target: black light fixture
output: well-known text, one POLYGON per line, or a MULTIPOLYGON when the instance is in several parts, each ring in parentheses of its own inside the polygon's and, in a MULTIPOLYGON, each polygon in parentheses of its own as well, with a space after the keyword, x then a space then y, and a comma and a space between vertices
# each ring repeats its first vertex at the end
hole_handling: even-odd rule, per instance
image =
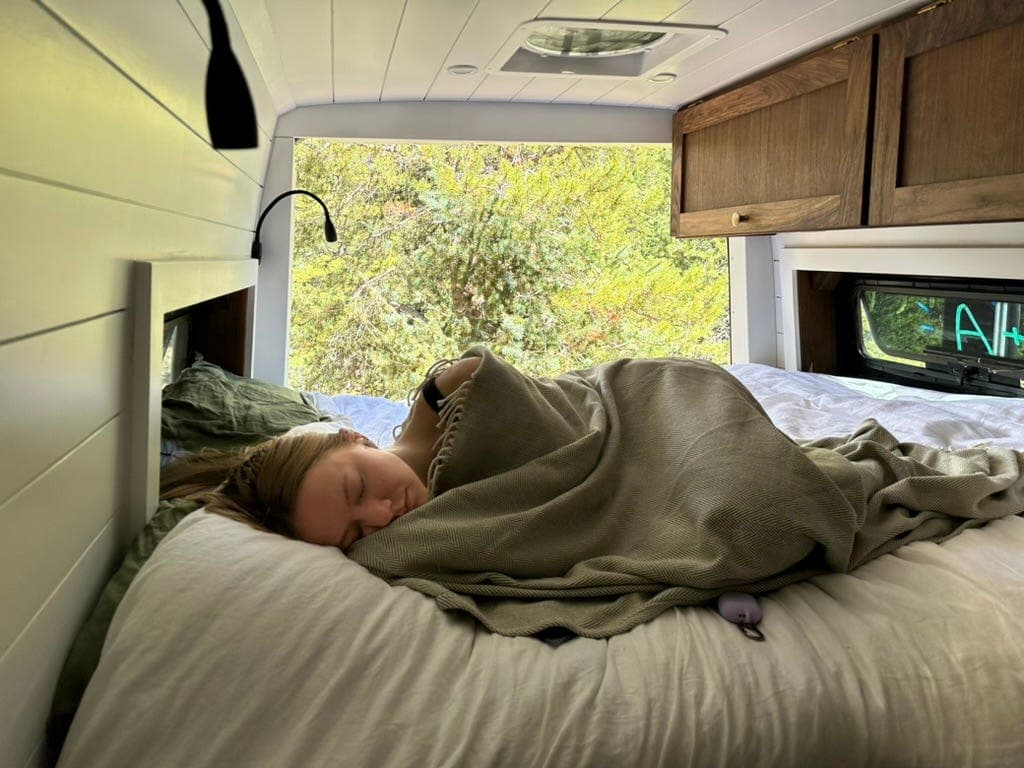
POLYGON ((260 230, 263 222, 267 215, 277 202, 286 197, 297 194, 304 194, 316 200, 324 210, 325 218, 324 227, 325 237, 328 242, 337 242, 337 234, 326 205, 318 196, 306 190, 298 189, 293 189, 280 194, 269 203, 258 220, 250 255, 254 259, 261 260, 260 230))
POLYGON ((227 24, 218 0, 202 0, 210 20, 211 42, 210 60, 207 71, 205 97, 208 127, 212 145, 215 149, 242 149, 258 147, 257 124, 252 98, 243 71, 231 48, 227 24))

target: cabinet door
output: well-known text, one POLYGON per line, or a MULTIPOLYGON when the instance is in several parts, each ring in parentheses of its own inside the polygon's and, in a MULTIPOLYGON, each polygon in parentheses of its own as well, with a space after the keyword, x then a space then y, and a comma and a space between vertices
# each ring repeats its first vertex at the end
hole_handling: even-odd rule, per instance
POLYGON ((856 226, 862 224, 873 40, 869 36, 803 60, 752 83, 680 111, 675 117, 673 141, 672 233, 676 236, 733 235, 856 226))
POLYGON ((880 36, 877 101, 869 222, 875 225, 1006 220, 1024 218, 1024 3, 1017 0, 956 0, 882 29, 880 36))

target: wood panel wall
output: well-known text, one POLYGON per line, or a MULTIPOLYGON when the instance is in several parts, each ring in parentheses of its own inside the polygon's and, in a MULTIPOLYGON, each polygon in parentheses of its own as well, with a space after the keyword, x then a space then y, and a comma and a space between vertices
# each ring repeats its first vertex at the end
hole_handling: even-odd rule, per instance
POLYGON ((0 32, 0 105, 0 265, 0 601, 0 768, 19 768, 44 764, 43 731, 53 689, 71 640, 118 561, 127 502, 126 456, 132 359, 131 261, 145 259, 248 257, 274 125, 279 112, 227 3, 232 40, 252 88, 260 125, 260 146, 253 150, 217 151, 210 146, 205 123, 204 85, 209 25, 199 2, 138 3, 133 0, 7 0, 0 32))

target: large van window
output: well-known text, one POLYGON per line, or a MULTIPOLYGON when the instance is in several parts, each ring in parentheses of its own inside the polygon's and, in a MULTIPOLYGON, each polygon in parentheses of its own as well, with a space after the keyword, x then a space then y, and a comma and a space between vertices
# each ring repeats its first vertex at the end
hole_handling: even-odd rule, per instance
POLYGON ((324 242, 321 208, 304 197, 296 198, 288 384, 299 389, 403 398, 433 360, 454 356, 473 343, 484 343, 529 374, 550 375, 621 357, 682 356, 729 363, 728 257, 726 239, 674 239, 669 234, 671 146, 458 145, 444 144, 358 144, 309 139, 296 143, 295 184, 325 198, 338 231, 338 243, 324 242))

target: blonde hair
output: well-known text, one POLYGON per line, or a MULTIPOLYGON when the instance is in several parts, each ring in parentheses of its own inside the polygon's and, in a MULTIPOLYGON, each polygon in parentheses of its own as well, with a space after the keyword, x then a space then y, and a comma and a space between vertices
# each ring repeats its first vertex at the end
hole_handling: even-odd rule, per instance
POLYGON ((364 438, 356 432, 343 430, 333 434, 311 433, 274 438, 239 451, 222 451, 204 450, 168 465, 161 473, 160 499, 189 498, 204 504, 206 509, 261 529, 295 538, 296 534, 292 519, 297 492, 304 475, 323 455, 336 448, 353 444, 364 438))

